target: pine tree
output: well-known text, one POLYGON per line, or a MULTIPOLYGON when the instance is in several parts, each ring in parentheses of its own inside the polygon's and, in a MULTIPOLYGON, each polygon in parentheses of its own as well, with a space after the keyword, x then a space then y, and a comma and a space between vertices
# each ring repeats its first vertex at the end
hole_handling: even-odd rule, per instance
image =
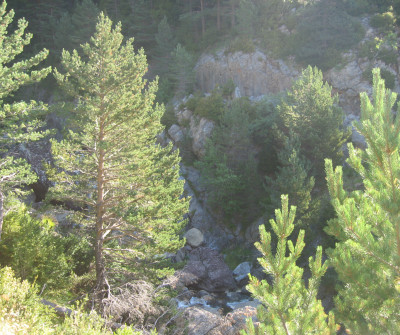
POLYGON ((179 180, 179 157, 177 152, 171 153, 171 146, 163 148, 156 144, 156 136, 163 130, 160 121, 164 107, 154 104, 157 81, 148 83, 143 78, 147 70, 147 60, 142 48, 135 54, 132 38, 122 45, 123 37, 120 23, 113 30, 111 21, 101 13, 94 35, 89 43, 82 45, 83 53, 82 58, 75 49, 72 53, 63 51, 62 64, 65 70, 64 74, 55 71, 57 82, 77 101, 73 106, 74 120, 68 138, 60 142, 52 141, 52 149, 56 165, 60 168, 59 173, 55 175, 56 185, 51 191, 52 197, 61 201, 71 201, 81 208, 87 219, 95 224, 95 246, 97 291, 100 295, 108 286, 108 271, 119 264, 116 260, 117 256, 123 256, 123 266, 132 268, 136 277, 140 277, 140 268, 149 273, 163 261, 164 252, 173 251, 183 245, 178 234, 184 223, 183 215, 188 209, 188 200, 180 198, 183 191, 183 181, 179 180))
POLYGON ((154 71, 160 78, 159 88, 158 95, 158 100, 163 101, 168 101, 172 96, 175 83, 171 77, 171 73, 173 53, 177 43, 170 26, 168 23, 166 16, 165 15, 158 26, 158 31, 155 36, 156 44, 153 55, 153 65, 154 71))
POLYGON ((83 0, 77 4, 72 12, 72 13, 65 12, 59 20, 54 33, 54 43, 56 48, 56 52, 60 54, 63 49, 72 50, 79 47, 79 45, 88 41, 93 34, 95 30, 96 21, 99 14, 99 10, 95 3, 91 0, 83 0))
POLYGON ((301 152, 313 165, 314 169, 313 173, 318 181, 323 178, 324 167, 324 158, 330 158, 337 164, 341 162, 343 156, 342 147, 349 135, 349 131, 342 128, 344 115, 340 107, 338 107, 338 95, 332 96, 332 89, 328 84, 323 82, 323 75, 321 71, 316 68, 309 67, 303 71, 299 79, 296 81, 288 94, 287 99, 278 107, 278 111, 282 120, 284 127, 289 132, 290 130, 299 135, 301 143, 301 152))
POLYGON ((310 164, 300 153, 300 141, 297 135, 292 133, 286 138, 284 147, 278 154, 278 160, 279 164, 275 178, 266 177, 267 187, 270 188, 272 199, 272 204, 275 208, 279 204, 280 194, 288 194, 290 200, 292 205, 296 206, 298 215, 301 220, 310 207, 311 197, 311 193, 315 182, 313 177, 309 177, 310 164))
POLYGON ((242 331, 242 335, 287 334, 295 335, 314 334, 336 334, 336 327, 333 314, 330 312, 328 321, 320 301, 316 298, 321 278, 326 273, 327 263, 322 264, 322 248, 318 246, 315 258, 309 257, 309 265, 311 272, 311 276, 306 287, 303 278, 303 269, 296 265, 296 261, 300 256, 304 247, 304 231, 300 230, 295 246, 288 238, 293 231, 296 208, 292 205, 289 211, 288 196, 282 195, 282 209, 275 211, 276 220, 270 220, 271 226, 278 239, 275 256, 272 252, 271 241, 271 234, 267 232, 264 225, 260 226, 260 241, 254 244, 263 256, 258 259, 266 274, 272 277, 272 285, 265 280, 259 281, 256 277, 250 276, 250 282, 247 288, 255 298, 261 302, 257 315, 259 323, 256 327, 250 318, 247 323, 247 331, 242 331))
POLYGON ((400 173, 400 123, 399 110, 394 114, 392 110, 396 100, 397 94, 385 89, 384 81, 380 78, 380 69, 373 69, 373 103, 365 93, 361 93, 361 122, 355 124, 357 129, 365 138, 368 145, 366 150, 355 149, 350 143, 348 164, 363 177, 364 190, 349 192, 344 190, 341 166, 336 167, 334 172, 331 160, 326 160, 326 167, 328 186, 337 217, 329 222, 329 226, 326 230, 338 240, 335 249, 328 252, 342 285, 338 286, 338 296, 336 302, 337 316, 353 334, 400 334, 400 190, 398 177, 400 173))
POLYGON ((194 66, 194 60, 192 54, 187 51, 185 47, 178 43, 172 54, 172 62, 170 68, 170 73, 171 79, 175 87, 175 93, 177 97, 182 97, 191 92, 193 88, 194 82, 194 77, 195 77, 193 68, 194 66))
POLYGON ((33 100, 29 103, 21 102, 8 103, 9 99, 21 86, 37 82, 47 76, 51 69, 47 68, 40 70, 31 70, 47 57, 49 51, 45 50, 26 60, 15 60, 22 53, 24 46, 29 45, 32 34, 24 34, 28 23, 25 19, 20 19, 14 32, 7 34, 9 26, 13 23, 14 11, 6 11, 6 2, 4 1, 0 7, 0 125, 0 239, 2 228, 5 196, 19 191, 15 186, 33 183, 37 178, 25 160, 13 158, 11 149, 15 148, 15 144, 40 138, 43 135, 35 131, 42 123, 36 118, 39 111, 43 110, 43 106, 36 104, 33 100))
MULTIPOLYGON (((260 213, 257 205, 262 189, 262 181, 257 172, 257 167, 254 150, 252 148, 250 132, 250 119, 249 114, 252 107, 247 99, 234 100, 231 105, 226 107, 219 119, 211 138, 206 147, 205 155, 196 164, 201 174, 201 181, 210 194, 207 202, 226 219, 231 220, 237 224, 251 221, 260 213)), ((210 104, 210 100, 205 103, 210 104)))

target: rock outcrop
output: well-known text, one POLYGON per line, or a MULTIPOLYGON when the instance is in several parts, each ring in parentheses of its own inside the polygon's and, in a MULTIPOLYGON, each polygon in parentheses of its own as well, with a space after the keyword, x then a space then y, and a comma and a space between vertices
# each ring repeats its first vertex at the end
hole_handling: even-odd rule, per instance
POLYGON ((189 255, 189 259, 184 269, 178 272, 177 275, 181 285, 187 287, 195 288, 199 290, 204 290, 208 292, 221 292, 235 288, 236 284, 231 271, 224 261, 222 256, 215 250, 205 247, 200 247, 191 251, 189 255))
POLYGON ((268 57, 262 52, 258 50, 250 54, 239 52, 232 54, 224 54, 224 51, 220 51, 213 55, 206 54, 200 57, 195 69, 196 73, 197 84, 201 91, 206 92, 212 91, 216 85, 223 85, 232 80, 238 88, 235 92, 237 96, 251 96, 255 97, 271 93, 277 93, 285 90, 291 87, 293 79, 297 78, 299 71, 293 64, 279 60, 274 60, 268 57))
POLYGON ((178 331, 177 334, 181 335, 185 334, 190 335, 240 335, 240 330, 245 328, 247 318, 253 318, 253 321, 256 322, 256 308, 252 306, 246 306, 239 308, 224 316, 215 311, 215 309, 207 309, 196 306, 186 308, 183 312, 177 319, 176 323, 178 331))

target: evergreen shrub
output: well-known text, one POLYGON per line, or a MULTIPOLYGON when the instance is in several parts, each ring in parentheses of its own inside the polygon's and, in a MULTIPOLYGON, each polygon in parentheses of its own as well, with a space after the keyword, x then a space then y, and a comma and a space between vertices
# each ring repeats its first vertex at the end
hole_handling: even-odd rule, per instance
POLYGON ((232 54, 237 52, 248 53, 246 54, 254 53, 256 49, 255 45, 252 39, 248 37, 244 36, 242 36, 233 40, 225 51, 224 53, 225 55, 230 54, 232 54))
POLYGON ((385 64, 390 65, 397 65, 397 51, 395 50, 396 49, 383 47, 379 49, 379 52, 377 58, 385 63, 385 64))
POLYGON ((381 14, 379 13, 375 14, 370 20, 370 25, 375 28, 380 30, 382 32, 388 32, 392 31, 396 22, 396 18, 392 12, 386 12, 381 14))
POLYGON ((93 254, 92 249, 87 239, 72 235, 65 237, 62 236, 55 231, 55 224, 50 218, 44 218, 40 220, 31 217, 26 207, 22 206, 16 211, 11 212, 5 217, 4 221, 2 241, 0 245, 0 264, 4 266, 11 266, 14 270, 16 275, 31 282, 35 282, 42 287, 46 283, 46 289, 53 293, 56 290, 65 289, 70 283, 70 277, 73 272, 77 275, 81 275, 89 271, 89 265, 93 258, 93 254))
POLYGON ((21 281, 15 277, 14 273, 10 267, 5 267, 0 269, 0 330, 1 334, 48 334, 53 333, 51 327, 55 320, 55 315, 50 309, 42 304, 39 300, 36 289, 25 280, 21 281))
MULTIPOLYGON (((392 90, 395 86, 395 75, 390 71, 386 69, 382 68, 380 70, 380 75, 382 79, 383 79, 385 83, 385 87, 392 90)), ((362 75, 364 79, 369 81, 371 85, 373 82, 372 68, 368 68, 368 69, 364 71, 362 75)))
POLYGON ((218 90, 214 90, 211 95, 205 97, 201 97, 197 95, 193 97, 186 102, 186 107, 190 110, 195 114, 201 117, 204 117, 210 120, 214 121, 218 121, 224 110, 224 102, 221 94, 218 90))
POLYGON ((165 109, 164 113, 161 119, 161 123, 168 129, 174 124, 177 124, 177 119, 173 105, 167 105, 165 109))

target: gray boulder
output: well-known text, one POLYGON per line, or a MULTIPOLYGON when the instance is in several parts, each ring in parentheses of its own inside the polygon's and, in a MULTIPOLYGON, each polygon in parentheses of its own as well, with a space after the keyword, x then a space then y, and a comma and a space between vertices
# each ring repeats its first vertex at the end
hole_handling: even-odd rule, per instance
POLYGON ((216 251, 206 247, 200 247, 193 250, 189 255, 189 260, 185 267, 177 275, 182 285, 192 287, 209 292, 222 292, 237 287, 231 271, 224 261, 222 256, 216 251))
POLYGON ((248 276, 251 272, 251 266, 250 262, 244 262, 240 264, 234 269, 233 274, 236 281, 238 283, 247 278, 248 278, 248 276))
POLYGON ((190 228, 192 229, 188 230, 184 236, 186 239, 186 241, 190 246, 195 247, 199 247, 204 241, 204 236, 202 232, 199 229, 195 228, 190 228))
POLYGON ((174 143, 175 144, 182 142, 184 140, 184 136, 185 136, 180 126, 173 124, 170 128, 169 127, 168 134, 174 143))

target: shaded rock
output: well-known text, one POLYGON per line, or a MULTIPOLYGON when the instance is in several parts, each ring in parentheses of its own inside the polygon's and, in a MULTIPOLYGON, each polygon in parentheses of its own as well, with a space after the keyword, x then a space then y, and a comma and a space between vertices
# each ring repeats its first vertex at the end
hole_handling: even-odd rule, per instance
POLYGON ((244 262, 240 264, 233 270, 233 274, 236 281, 238 283, 245 279, 247 279, 251 271, 251 266, 250 262, 244 262))
POLYGON ((169 128, 168 133, 168 134, 174 143, 176 144, 183 141, 185 135, 184 134, 180 126, 174 124, 169 128))
POLYGON ((195 155, 199 158, 203 157, 205 153, 205 147, 206 143, 212 132, 214 128, 214 122, 204 118, 192 117, 190 123, 189 135, 192 139, 192 150, 195 155))
POLYGON ((184 236, 186 238, 186 242, 191 246, 194 247, 198 247, 204 242, 204 238, 203 234, 199 229, 195 228, 190 228, 192 229, 188 230, 184 236))
POLYGON ((224 261, 222 256, 216 251, 206 247, 200 247, 193 250, 189 255, 189 260, 184 269, 177 273, 180 282, 185 286, 195 287, 195 288, 209 292, 220 292, 235 288, 236 285, 231 271, 224 261))
POLYGON ((47 139, 43 139, 38 141, 21 144, 18 146, 18 150, 15 156, 23 158, 30 164, 31 168, 38 176, 38 180, 30 186, 33 190, 35 195, 35 202, 43 201, 51 184, 47 177, 44 164, 51 164, 52 160, 51 149, 51 144, 47 139))
POLYGON ((348 114, 350 115, 347 115, 344 121, 344 126, 347 127, 351 127, 352 133, 351 138, 351 142, 353 143, 355 147, 357 147, 361 149, 366 149, 367 145, 364 136, 359 133, 353 125, 353 122, 356 121, 356 122, 360 121, 360 117, 353 114, 348 114))
POLYGON ((255 242, 260 240, 259 233, 259 226, 267 223, 266 220, 266 218, 262 217, 260 217, 251 224, 249 226, 246 230, 245 233, 245 237, 246 241, 252 244, 256 243, 255 242))

